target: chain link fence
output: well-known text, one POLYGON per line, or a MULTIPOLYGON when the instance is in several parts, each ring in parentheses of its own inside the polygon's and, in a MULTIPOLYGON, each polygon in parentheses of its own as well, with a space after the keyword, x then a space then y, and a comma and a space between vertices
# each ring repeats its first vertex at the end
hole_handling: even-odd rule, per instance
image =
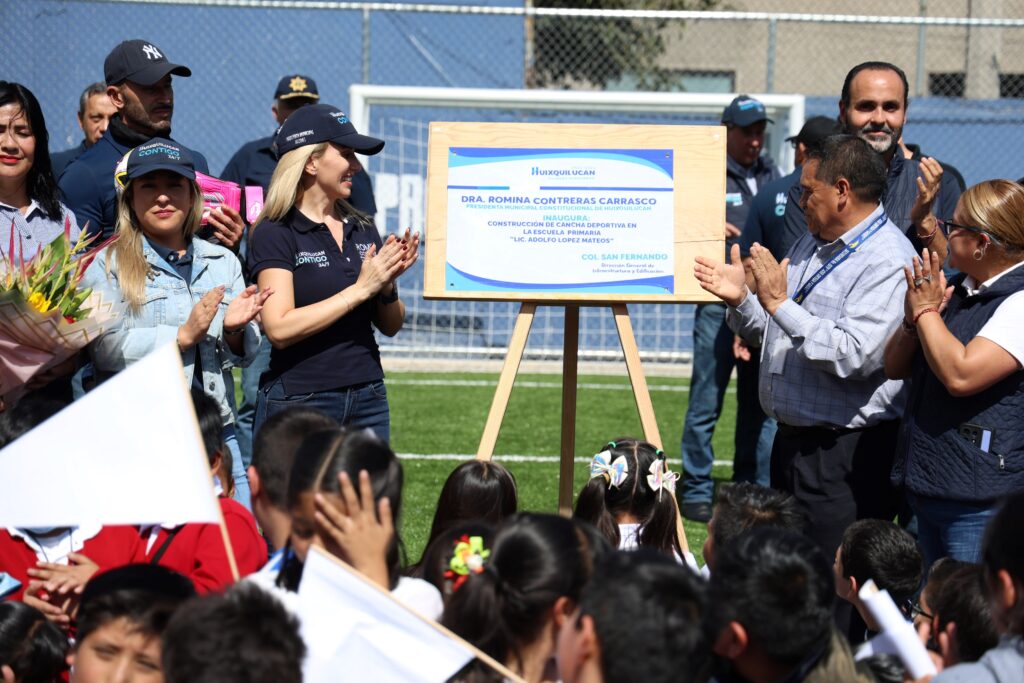
MULTIPOLYGON (((75 117, 78 97, 85 85, 101 79, 104 56, 121 40, 141 37, 156 43, 172 61, 189 65, 194 77, 175 80, 175 138, 204 153, 217 173, 241 144, 274 131, 270 109, 275 82, 285 73, 305 73, 316 78, 324 101, 346 107, 349 84, 688 92, 794 93, 807 95, 806 115, 835 115, 843 78, 851 66, 866 60, 889 60, 905 69, 910 83, 911 103, 905 137, 928 154, 959 167, 968 184, 992 177, 1019 178, 1024 170, 1024 0, 863 0, 855 5, 835 0, 667 0, 656 2, 617 0, 528 0, 472 5, 326 2, 293 0, 27 0, 0 3, 0 20, 14 31, 0 54, 0 74, 31 87, 44 106, 54 151, 78 144, 81 136, 75 117)), ((472 348, 499 356, 506 344, 516 309, 511 304, 433 303, 410 307, 409 333, 394 351, 459 355, 472 348)), ((649 360, 686 358, 691 345, 692 306, 632 306, 640 347, 649 360)), ((413 171, 390 173, 371 164, 379 202, 394 204, 382 215, 388 228, 422 225, 422 182, 412 180, 413 171)), ((423 146, 428 119, 403 112, 371 122, 371 131, 388 138, 390 150, 423 146)), ((610 314, 595 309, 581 319, 581 356, 616 357, 618 344, 610 314)), ((554 310, 535 327, 530 347, 536 355, 560 352, 561 315, 554 310)), ((406 293, 418 291, 420 273, 407 275, 406 293)))

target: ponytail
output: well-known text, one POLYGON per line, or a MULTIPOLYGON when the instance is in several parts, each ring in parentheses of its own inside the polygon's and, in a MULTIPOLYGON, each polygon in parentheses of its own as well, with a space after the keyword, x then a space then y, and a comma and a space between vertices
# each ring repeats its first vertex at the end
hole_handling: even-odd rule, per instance
POLYGON ((609 509, 607 503, 609 484, 606 478, 602 476, 597 476, 591 478, 579 493, 573 518, 592 524, 614 547, 618 547, 621 539, 620 532, 615 517, 609 509))

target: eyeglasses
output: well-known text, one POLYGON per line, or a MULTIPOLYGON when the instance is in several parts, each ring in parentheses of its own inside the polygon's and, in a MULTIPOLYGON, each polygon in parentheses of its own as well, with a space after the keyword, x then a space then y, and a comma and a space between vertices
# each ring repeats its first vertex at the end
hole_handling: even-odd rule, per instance
POLYGON ((952 221, 943 219, 937 219, 938 224, 943 233, 948 239, 954 230, 961 230, 978 234, 983 234, 989 237, 992 242, 996 244, 1000 244, 1000 240, 988 231, 982 228, 956 223, 952 221))
POLYGON ((935 617, 928 613, 923 610, 918 602, 913 602, 910 606, 910 610, 913 618, 922 617, 930 621, 935 617))

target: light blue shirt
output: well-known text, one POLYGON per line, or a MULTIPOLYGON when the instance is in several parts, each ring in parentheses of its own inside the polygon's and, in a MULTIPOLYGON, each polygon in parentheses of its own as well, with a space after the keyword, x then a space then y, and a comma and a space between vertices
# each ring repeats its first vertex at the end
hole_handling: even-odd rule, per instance
MULTIPOLYGON (((201 381, 204 390, 219 402, 225 425, 233 423, 233 415, 227 399, 227 386, 222 368, 229 365, 247 366, 255 356, 261 341, 257 324, 254 320, 246 326, 243 339, 243 356, 236 355, 222 337, 224 312, 231 301, 245 289, 239 259, 226 248, 197 238, 192 238, 193 264, 189 283, 150 246, 147 240, 142 240, 143 254, 150 266, 145 288, 145 301, 140 311, 133 314, 127 307, 115 326, 100 336, 89 347, 98 375, 104 378, 122 370, 159 347, 176 341, 179 327, 186 322, 195 304, 210 290, 220 285, 227 287, 222 302, 203 339, 196 345, 181 352, 187 381, 191 386, 196 365, 196 353, 200 354, 201 381)), ((93 287, 119 301, 125 300, 118 285, 117 259, 111 261, 109 280, 106 270, 111 251, 104 248, 86 271, 82 285, 93 287)))
POLYGON ((880 205, 866 219, 829 244, 807 232, 790 249, 787 276, 788 298, 771 317, 751 292, 737 308, 729 308, 726 321, 734 332, 752 344, 763 340, 759 380, 759 397, 765 413, 786 425, 861 428, 901 417, 906 398, 902 381, 887 380, 884 373, 884 347, 902 318, 906 286, 903 267, 910 264, 914 251, 907 237, 890 220, 822 280, 800 305, 791 299, 798 289, 835 255, 879 217, 883 209, 880 205))
POLYGON ((80 231, 74 216, 64 204, 60 205, 62 216, 59 221, 55 221, 46 215, 42 208, 36 201, 32 200, 24 216, 16 207, 0 202, 0 253, 6 255, 10 245, 12 225, 14 229, 14 256, 18 255, 20 249, 26 262, 34 257, 38 249, 48 244, 64 232, 65 219, 70 219, 70 239, 74 242, 78 238, 80 231))

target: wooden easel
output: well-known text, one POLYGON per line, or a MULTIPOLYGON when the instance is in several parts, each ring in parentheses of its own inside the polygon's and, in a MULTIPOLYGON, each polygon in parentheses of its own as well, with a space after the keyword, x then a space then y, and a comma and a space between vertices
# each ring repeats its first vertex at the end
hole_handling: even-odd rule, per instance
MULTIPOLYGON (((565 304, 560 464, 558 509, 560 514, 570 515, 573 492, 573 473, 575 450, 575 433, 578 359, 579 304, 565 304)), ((520 308, 477 454, 477 459, 488 460, 492 458, 499 431, 506 411, 538 304, 534 302, 523 302, 520 308)), ((626 303, 607 304, 612 309, 645 439, 659 448, 662 444, 626 303)))

